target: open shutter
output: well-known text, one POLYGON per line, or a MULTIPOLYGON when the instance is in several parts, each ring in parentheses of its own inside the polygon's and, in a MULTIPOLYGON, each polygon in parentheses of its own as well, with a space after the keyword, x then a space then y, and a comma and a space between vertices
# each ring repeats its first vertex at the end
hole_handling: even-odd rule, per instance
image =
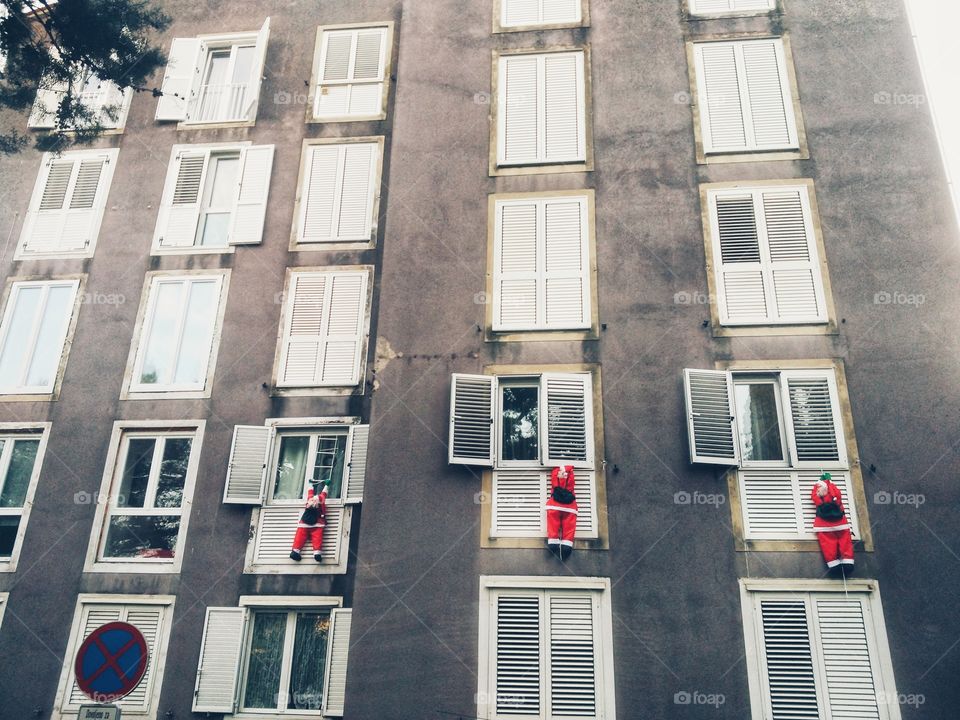
POLYGON ((495 429, 494 414, 497 380, 495 376, 459 374, 453 373, 451 383, 451 396, 449 450, 449 463, 455 464, 494 466, 494 435, 495 429))
POLYGON ((548 466, 569 465, 580 468, 592 468, 594 464, 594 442, 593 423, 592 378, 590 374, 568 374, 549 373, 541 375, 541 427, 543 454, 543 464, 548 466))
POLYGON ((57 125, 57 115, 59 107, 69 88, 68 83, 64 82, 54 82, 45 78, 38 89, 28 122, 28 127, 35 129, 54 129, 57 125))
POLYGON ((100 100, 100 122, 106 128, 115 129, 123 126, 125 120, 126 106, 130 95, 133 91, 129 89, 122 89, 115 83, 111 81, 102 81, 100 100), (113 118, 107 111, 109 110, 113 118))
POLYGON ((518 202, 498 203, 493 276, 494 290, 493 331, 526 330, 537 329, 539 316, 538 268, 542 263, 538 246, 539 205, 536 201, 518 202))
POLYGON ((544 109, 542 118, 545 136, 542 160, 547 163, 576 162, 585 162, 584 52, 565 53, 554 53, 543 56, 544 109))
POLYGON ((241 177, 230 229, 227 242, 232 245, 249 244, 258 244, 262 241, 263 231, 274 153, 274 145, 246 147, 241 150, 241 177))
POLYGON ((832 718, 867 720, 886 717, 877 700, 883 697, 882 686, 876 680, 876 652, 872 641, 869 605, 860 597, 838 597, 819 595, 814 597, 820 651, 826 685, 826 698, 832 718))
POLYGON ((820 710, 812 649, 810 625, 805 598, 792 598, 758 599, 759 625, 763 636, 761 680, 765 686, 770 718, 819 718, 824 717, 820 710))
POLYGON ((501 165, 535 164, 538 160, 540 125, 538 107, 538 83, 540 58, 532 55, 501 56, 499 63, 498 118, 498 160, 501 165))
POLYGON ((192 708, 193 712, 209 712, 230 713, 234 711, 240 668, 240 661, 245 639, 246 609, 237 607, 207 607, 192 708))
POLYGON ((364 489, 367 463, 367 455, 370 425, 355 425, 350 427, 347 444, 345 461, 346 471, 345 469, 346 479, 342 495, 345 503, 352 504, 362 502, 364 489))
POLYGON ((543 321, 545 329, 576 329, 589 328, 591 323, 590 290, 590 264, 588 234, 587 204, 585 198, 558 199, 544 200, 544 231, 545 245, 543 274, 544 280, 542 308, 545 314, 543 321))
POLYGON ((228 503, 259 505, 263 502, 267 475, 275 431, 273 427, 259 426, 248 426, 236 425, 234 430, 226 481, 223 502, 228 503))
POLYGON ((157 246, 166 248, 191 246, 195 243, 204 184, 209 164, 210 150, 201 148, 197 150, 183 150, 175 151, 169 168, 163 197, 159 211, 155 242, 157 246))
POLYGON ((784 404, 790 408, 787 426, 793 465, 800 467, 822 467, 826 465, 845 465, 847 461, 842 432, 842 426, 835 378, 832 370, 815 371, 795 370, 781 372, 781 386, 786 395, 784 404))
POLYGON ((168 61, 161 87, 161 92, 155 116, 156 121, 182 121, 188 119, 188 109, 191 103, 200 70, 199 59, 201 48, 201 41, 196 38, 174 38, 168 56, 168 61))
POLYGON ((335 242, 370 241, 372 232, 373 207, 377 191, 376 182, 377 169, 380 155, 378 143, 351 143, 339 145, 326 144, 307 147, 304 156, 304 172, 297 242, 335 242))
POLYGON ((599 706, 598 691, 599 676, 596 653, 598 635, 599 596, 595 593, 552 592, 546 594, 549 611, 549 671, 550 717, 573 717, 585 719, 602 717, 602 710, 599 706))
POLYGON ((263 75, 270 28, 270 18, 267 17, 257 34, 255 53, 251 67, 251 75, 247 87, 246 97, 248 104, 244 111, 243 116, 252 121, 256 120, 261 84, 263 75))
POLYGON ((330 611, 330 627, 328 636, 322 708, 322 715, 326 717, 343 717, 344 707, 352 618, 352 609, 337 608, 330 611))
POLYGON ((546 702, 542 663, 544 640, 541 632, 542 620, 542 593, 502 591, 491 597, 492 631, 489 654, 494 685, 488 701, 495 711, 488 717, 542 717, 546 702))
POLYGON ((691 463, 731 465, 739 465, 739 447, 734 415, 732 375, 724 371, 684 369, 684 384, 691 463))

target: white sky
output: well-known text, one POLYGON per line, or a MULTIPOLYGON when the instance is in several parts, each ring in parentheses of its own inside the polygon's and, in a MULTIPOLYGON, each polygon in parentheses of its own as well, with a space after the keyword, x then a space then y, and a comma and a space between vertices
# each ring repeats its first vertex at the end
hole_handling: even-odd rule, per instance
POLYGON ((904 0, 910 14, 925 79, 927 100, 933 110, 953 196, 955 209, 960 223, 960 135, 957 131, 960 126, 960 94, 957 90, 957 76, 960 69, 960 51, 955 30, 960 19, 960 4, 953 0, 904 0))

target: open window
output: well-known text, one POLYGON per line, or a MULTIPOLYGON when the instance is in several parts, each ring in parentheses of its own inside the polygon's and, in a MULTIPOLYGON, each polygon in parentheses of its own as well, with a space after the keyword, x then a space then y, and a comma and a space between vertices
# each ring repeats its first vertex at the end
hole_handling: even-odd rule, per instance
POLYGON ((390 70, 393 22, 353 26, 328 26, 318 28, 316 56, 311 87, 311 120, 319 122, 338 122, 368 120, 380 120, 385 118, 390 84, 390 70))

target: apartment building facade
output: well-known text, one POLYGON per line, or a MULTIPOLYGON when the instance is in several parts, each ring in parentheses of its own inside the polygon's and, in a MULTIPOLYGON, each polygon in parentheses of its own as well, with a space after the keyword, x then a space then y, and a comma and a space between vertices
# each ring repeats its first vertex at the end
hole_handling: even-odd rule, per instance
MULTIPOLYGON (((136 624, 151 648, 146 679, 122 704, 124 717, 351 718, 867 718, 952 717, 957 626, 949 600, 957 590, 953 430, 958 378, 951 325, 960 252, 932 124, 918 99, 922 83, 903 6, 891 0, 661 0, 639 3, 557 0, 554 1, 162 4, 174 22, 160 41, 170 54, 159 99, 89 80, 85 99, 123 108, 109 132, 89 147, 0 158, 9 187, 0 204, 8 229, 0 336, 0 472, 0 695, 21 714, 71 719, 82 704, 72 659, 87 633, 112 619, 136 624), (812 528, 811 484, 826 470, 843 491, 855 535, 856 575, 845 579, 825 569, 812 528), (564 563, 544 547, 548 474, 557 464, 574 466, 578 507, 575 551, 564 563), (331 480, 321 562, 287 557, 310 480, 331 480)), ((49 133, 54 88, 19 122, 49 133)))

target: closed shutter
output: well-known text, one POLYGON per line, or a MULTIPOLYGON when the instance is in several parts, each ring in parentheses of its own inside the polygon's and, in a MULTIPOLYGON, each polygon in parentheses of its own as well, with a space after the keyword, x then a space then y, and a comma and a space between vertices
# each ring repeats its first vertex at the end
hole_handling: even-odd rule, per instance
POLYGON ((233 713, 238 682, 241 656, 243 651, 247 613, 246 608, 230 607, 207 607, 192 708, 193 712, 212 712, 233 713))
POLYGON ((316 74, 319 80, 315 93, 313 114, 316 119, 377 117, 382 113, 388 46, 388 27, 371 27, 347 30, 324 31, 321 40, 320 64, 316 74))
POLYGON ((847 459, 841 427, 842 423, 835 378, 833 370, 794 370, 781 372, 781 384, 786 394, 785 403, 790 409, 787 421, 793 465, 797 467, 821 467, 832 464, 846 465, 847 459))
MULTIPOLYGON (((794 471, 770 469, 766 470, 742 470, 739 474, 740 496, 744 522, 745 538, 749 540, 812 540, 817 537, 813 530, 815 514, 815 506, 810 497, 810 492, 820 476, 820 471, 794 471)), ((847 517, 851 524, 854 536, 859 536, 855 501, 851 493, 852 485, 849 472, 831 470, 833 481, 841 491, 847 517)))
POLYGON ((256 41, 254 58, 251 64, 251 75, 246 88, 246 98, 247 104, 243 111, 243 117, 251 121, 256 121, 261 83, 264 73, 264 68, 270 29, 270 18, 267 17, 258 32, 256 41))
MULTIPOLYGON (((303 507, 299 505, 289 506, 262 506, 258 511, 255 534, 251 541, 254 545, 253 556, 253 566, 311 567, 304 561, 298 562, 289 558, 292 544, 298 521, 303 512, 303 507)), ((341 539, 344 529, 344 507, 328 503, 321 552, 324 562, 333 565, 339 564, 341 539)), ((309 539, 302 551, 305 558, 313 557, 313 549, 309 539)))
MULTIPOLYGON (((546 501, 550 491, 550 472, 545 470, 525 469, 495 470, 493 474, 492 490, 491 537, 544 537, 546 533, 546 501)), ((596 473, 592 471, 576 471, 575 481, 578 510, 576 539, 590 539, 598 537, 598 524, 596 500, 596 473)))
POLYGON ((210 148, 200 148, 195 150, 175 149, 172 155, 160 208, 155 236, 155 244, 159 247, 188 247, 195 244, 204 184, 206 180, 210 156, 210 148))
POLYGON ((350 427, 348 437, 345 461, 346 471, 346 480, 344 484, 345 489, 342 494, 345 503, 353 504, 362 502, 364 489, 367 464, 367 454, 370 429, 370 425, 355 425, 350 427))
POLYGON ((551 592, 546 595, 549 606, 549 653, 550 717, 574 717, 583 719, 600 717, 598 710, 598 673, 596 652, 599 630, 597 623, 599 598, 595 593, 551 592))
MULTIPOLYGON (((801 525, 803 529, 803 538, 808 539, 815 539, 816 535, 813 530, 816 508, 810 497, 810 493, 815 483, 819 480, 821 473, 819 469, 815 471, 800 471, 796 473, 800 500, 801 525)), ((857 509, 855 499, 852 493, 853 486, 850 473, 831 470, 832 483, 840 490, 847 519, 851 523, 852 534, 855 539, 860 537, 857 509)))
POLYGON ((696 15, 719 14, 770 10, 774 9, 776 0, 690 0, 691 13, 696 15))
POLYGON ((705 153, 782 150, 799 149, 797 131, 782 39, 762 39, 738 41, 698 43, 694 45, 702 133, 705 153))
POLYGON ((535 25, 541 23, 541 0, 501 0, 501 25, 505 27, 518 26, 535 25))
POLYGON ((223 503, 249 504, 258 505, 262 503, 265 495, 266 480, 271 459, 275 428, 263 426, 245 426, 237 425, 234 429, 224 493, 223 503))
POLYGON ((494 254, 494 308, 493 331, 502 331, 538 328, 542 314, 539 301, 540 269, 542 261, 539 257, 540 215, 539 202, 501 202, 497 207, 497 223, 494 254))
POLYGON ((810 634, 811 635, 806 603, 804 599, 779 599, 759 600, 760 625, 763 637, 763 679, 770 711, 769 720, 817 720, 821 719, 810 634))
POLYGON ((352 619, 352 609, 337 608, 330 611, 330 627, 328 637, 322 709, 322 715, 326 717, 342 717, 344 713, 345 694, 348 665, 352 619))
POLYGON ((872 625, 869 606, 860 597, 846 598, 821 595, 814 599, 828 706, 830 710, 830 717, 836 720, 879 720, 887 714, 881 711, 878 699, 883 697, 875 677, 876 673, 874 644, 868 628, 872 625))
POLYGON ((304 153, 302 189, 297 241, 302 243, 367 241, 371 240, 373 224, 373 210, 378 190, 376 179, 380 156, 379 143, 349 143, 337 145, 326 144, 307 146, 304 153))
POLYGON ((228 244, 261 244, 274 154, 274 145, 245 147, 241 151, 241 159, 242 167, 237 198, 231 220, 231 226, 228 236, 228 244))
POLYGON ((541 20, 544 24, 579 23, 581 19, 581 0, 540 0, 541 6, 541 20))
POLYGON ((826 303, 817 249, 806 188, 765 188, 753 190, 722 191, 709 195, 714 255, 720 299, 719 304, 721 325, 735 325, 827 322, 826 303))
POLYGON ((201 41, 196 38, 174 38, 168 56, 168 61, 161 87, 161 92, 155 116, 156 121, 183 121, 188 119, 188 109, 192 102, 197 89, 199 73, 199 60, 201 52, 201 41))
POLYGON ((590 374, 567 374, 549 373, 541 376, 542 415, 540 421, 544 452, 543 464, 548 466, 569 465, 580 468, 592 468, 594 464, 594 452, 592 378, 590 374))
POLYGON ((451 380, 450 428, 449 439, 449 463, 456 464, 490 466, 494 465, 494 435, 495 429, 494 414, 497 379, 493 376, 460 374, 454 373, 451 380))
POLYGON ((45 155, 21 235, 21 249, 24 254, 46 254, 82 251, 93 243, 98 233, 106 203, 117 155, 117 150, 102 152, 65 153, 57 158, 49 154, 45 155))
POLYGON ((734 414, 732 376, 724 371, 684 369, 684 384, 691 463, 739 465, 739 449, 734 414))
POLYGON ((543 56, 545 145, 543 160, 548 163, 584 161, 584 131, 585 113, 583 93, 583 53, 560 53, 543 56))
POLYGON ((529 717, 541 718, 546 705, 546 690, 542 664, 544 641, 542 634, 542 592, 512 592, 502 591, 494 594, 491 599, 492 611, 492 646, 489 651, 492 668, 493 686, 489 703, 495 706, 493 718, 529 717))

